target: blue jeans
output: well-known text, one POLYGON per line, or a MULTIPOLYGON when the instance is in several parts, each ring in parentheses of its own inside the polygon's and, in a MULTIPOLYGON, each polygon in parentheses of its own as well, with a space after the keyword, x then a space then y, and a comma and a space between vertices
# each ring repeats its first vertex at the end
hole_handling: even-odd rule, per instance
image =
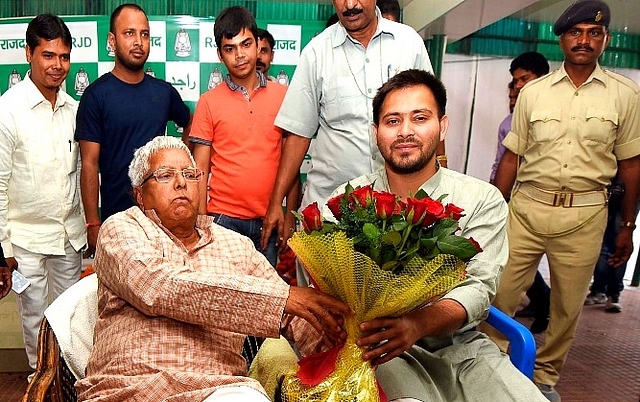
MULTIPOLYGON (((249 238, 253 243, 256 249, 260 251, 267 259, 275 270, 277 262, 277 250, 276 243, 277 231, 273 231, 269 239, 269 241, 265 250, 260 250, 260 245, 262 225, 262 218, 248 219, 243 219, 230 217, 226 215, 213 213, 215 214, 209 214, 214 217, 214 222, 226 228, 234 231, 249 238)), ((247 363, 247 369, 249 368, 257 352, 264 341, 263 337, 247 336, 244 341, 242 354, 247 363)))
POLYGON ((215 223, 234 231, 247 237, 252 241, 256 249, 260 251, 267 259, 274 269, 277 263, 277 251, 276 243, 277 231, 273 231, 269 239, 269 241, 265 250, 261 250, 260 244, 262 225, 262 218, 248 219, 243 219, 230 217, 226 215, 214 213, 209 215, 213 216, 215 223))
MULTIPOLYGON (((600 256, 594 270, 594 278, 590 290, 590 294, 603 293, 613 298, 616 303, 621 292, 624 288, 623 279, 625 274, 627 263, 615 269, 609 265, 608 260, 615 251, 616 246, 615 242, 621 228, 620 225, 622 219, 620 214, 620 210, 610 210, 608 221, 603 240, 600 256)), ((640 209, 640 202, 637 207, 640 209)))

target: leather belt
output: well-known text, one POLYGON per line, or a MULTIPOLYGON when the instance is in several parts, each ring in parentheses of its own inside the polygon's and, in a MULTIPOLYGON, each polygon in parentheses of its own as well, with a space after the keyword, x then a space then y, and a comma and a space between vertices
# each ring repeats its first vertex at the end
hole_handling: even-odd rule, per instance
POLYGON ((573 207, 594 206, 605 205, 608 199, 607 194, 605 189, 582 192, 569 192, 545 190, 537 187, 529 183, 517 183, 516 192, 520 192, 529 198, 547 205, 554 206, 561 206, 566 208, 573 207))

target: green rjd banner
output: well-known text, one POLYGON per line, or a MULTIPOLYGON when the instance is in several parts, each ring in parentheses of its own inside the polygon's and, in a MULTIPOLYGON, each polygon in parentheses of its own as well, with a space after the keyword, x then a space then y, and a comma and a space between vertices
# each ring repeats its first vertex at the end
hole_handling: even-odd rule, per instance
MULTIPOLYGON (((219 60, 213 35, 214 19, 185 16, 149 16, 151 40, 150 56, 144 68, 147 73, 170 82, 179 92, 192 111, 202 93, 222 82, 227 70, 219 60)), ((79 100, 87 86, 98 77, 112 69, 114 57, 113 50, 108 44, 109 16, 70 16, 62 18, 67 24, 72 35, 71 67, 68 77, 63 85, 67 93, 79 100)), ((269 72, 285 85, 292 75, 302 49, 311 38, 324 29, 324 23, 316 21, 257 21, 259 27, 267 29, 276 40, 274 61, 269 72)), ((25 54, 25 35, 29 18, 0 20, 0 94, 25 77, 29 68, 25 54)), ((169 125, 168 134, 177 135, 176 128, 169 125)))

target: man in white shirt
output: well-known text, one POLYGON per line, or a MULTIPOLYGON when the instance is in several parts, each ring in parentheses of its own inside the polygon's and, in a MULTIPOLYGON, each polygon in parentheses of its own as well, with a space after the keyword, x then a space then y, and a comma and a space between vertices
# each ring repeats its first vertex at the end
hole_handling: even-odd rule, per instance
POLYGON ((315 202, 322 206, 336 187, 350 179, 376 170, 384 164, 373 138, 371 126, 372 116, 372 100, 378 88, 396 74, 407 69, 433 70, 423 41, 413 28, 383 18, 374 0, 362 0, 355 2, 341 0, 333 2, 339 21, 313 38, 303 50, 288 90, 275 121, 275 125, 292 134, 284 144, 278 173, 263 226, 263 248, 273 229, 278 230, 280 239, 284 240, 282 201, 297 178, 302 161, 308 149, 312 157, 313 165, 307 175, 302 206, 315 202), (317 133, 313 147, 309 150, 312 137, 317 133))
POLYGON ((80 251, 86 244, 86 231, 79 187, 79 161, 78 144, 73 140, 77 102, 60 88, 69 71, 72 37, 65 23, 58 17, 51 14, 40 14, 30 21, 26 33, 26 56, 31 68, 25 79, 0 96, 0 241, 10 270, 18 269, 32 284, 17 297, 22 320, 24 341, 30 366, 36 368, 38 330, 50 298, 54 299, 79 279, 82 263, 80 251))

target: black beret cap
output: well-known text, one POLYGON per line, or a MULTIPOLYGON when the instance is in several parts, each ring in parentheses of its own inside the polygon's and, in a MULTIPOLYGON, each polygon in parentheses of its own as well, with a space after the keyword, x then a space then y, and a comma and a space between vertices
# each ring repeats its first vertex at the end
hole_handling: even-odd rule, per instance
POLYGON ((611 14, 608 6, 605 2, 598 0, 583 0, 581 1, 577 1, 567 8, 561 16, 557 20, 554 25, 554 34, 558 36, 564 33, 573 26, 580 23, 586 23, 603 25, 607 27, 609 26, 611 14))

